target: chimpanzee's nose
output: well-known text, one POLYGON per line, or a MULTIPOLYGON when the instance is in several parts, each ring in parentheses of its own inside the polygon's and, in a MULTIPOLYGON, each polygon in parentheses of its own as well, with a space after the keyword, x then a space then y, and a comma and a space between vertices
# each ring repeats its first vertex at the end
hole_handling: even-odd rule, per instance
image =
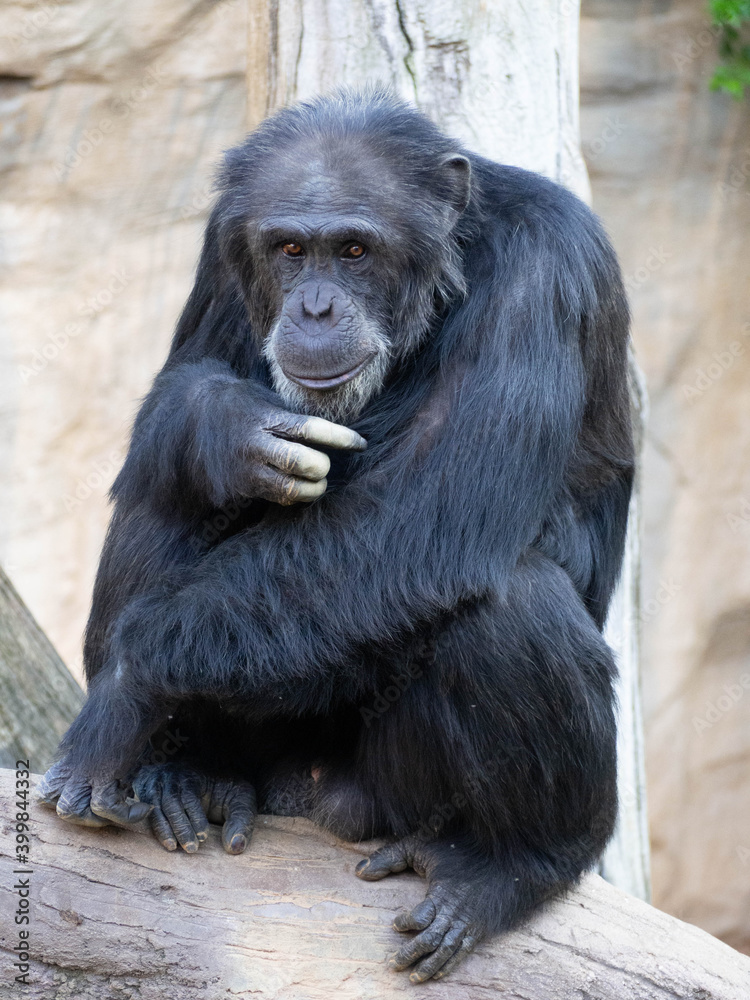
POLYGON ((332 311, 337 289, 334 285, 325 282, 305 286, 302 292, 302 306, 303 314, 313 319, 319 320, 329 315, 332 311))

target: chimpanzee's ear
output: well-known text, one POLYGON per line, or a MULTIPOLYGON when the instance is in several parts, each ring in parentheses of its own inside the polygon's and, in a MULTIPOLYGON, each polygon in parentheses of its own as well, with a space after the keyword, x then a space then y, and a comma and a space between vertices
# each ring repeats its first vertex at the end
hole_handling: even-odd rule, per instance
POLYGON ((440 172, 441 180, 444 185, 450 203, 457 213, 463 213, 469 203, 471 192, 471 167, 469 159, 465 155, 455 154, 443 160, 440 166, 440 172))

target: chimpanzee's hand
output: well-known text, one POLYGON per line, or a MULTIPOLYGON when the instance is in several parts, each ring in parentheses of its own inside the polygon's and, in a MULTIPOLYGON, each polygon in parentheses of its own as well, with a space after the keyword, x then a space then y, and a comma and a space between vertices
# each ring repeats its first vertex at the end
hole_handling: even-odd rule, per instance
POLYGON ((366 440, 352 430, 319 417, 295 414, 266 404, 255 427, 251 430, 245 450, 244 468, 240 474, 244 481, 238 484, 243 495, 269 500, 284 505, 317 499, 325 492, 330 462, 329 456, 308 445, 318 445, 334 449, 360 451, 366 448, 366 440))
POLYGON ((49 768, 36 789, 36 799, 42 805, 56 810, 61 818, 76 825, 91 827, 100 827, 110 825, 131 826, 145 818, 153 809, 150 804, 129 800, 129 783, 116 780, 92 783, 87 777, 77 774, 68 766, 64 758, 49 768))
POLYGON ((220 509, 241 500, 266 500, 285 505, 316 499, 325 492, 330 460, 319 448, 361 451, 367 446, 365 440, 352 430, 319 417, 289 412, 279 394, 254 379, 238 377, 227 364, 207 359, 170 366, 159 376, 134 426, 131 448, 118 481, 118 500, 126 496, 138 503, 150 495, 167 510, 181 504, 194 513, 196 503, 220 509))
POLYGON ((209 822, 222 824, 222 845, 229 854, 243 853, 250 839, 257 811, 255 790, 247 781, 213 778, 183 763, 145 765, 137 774, 132 784, 139 800, 152 805, 151 826, 155 837, 168 851, 174 851, 179 844, 187 853, 195 853, 208 836, 209 822))

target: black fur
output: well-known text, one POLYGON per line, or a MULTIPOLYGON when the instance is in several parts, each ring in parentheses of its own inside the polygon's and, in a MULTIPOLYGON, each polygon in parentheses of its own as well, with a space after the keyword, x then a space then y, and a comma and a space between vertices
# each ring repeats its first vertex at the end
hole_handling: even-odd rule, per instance
POLYGON ((633 466, 627 379, 628 314, 616 258, 595 216, 572 194, 539 176, 468 154, 419 113, 385 94, 346 94, 281 111, 228 155, 195 281, 167 361, 137 419, 129 455, 113 490, 116 507, 98 575, 85 648, 90 699, 61 748, 71 766, 104 776, 127 774, 167 715, 187 738, 186 755, 197 767, 254 781, 269 808, 301 808, 345 837, 408 836, 437 845, 435 869, 444 880, 456 872, 472 892, 483 931, 507 928, 594 863, 612 831, 616 811, 613 661, 600 633, 621 562, 633 466), (389 208, 377 220, 387 238, 368 302, 393 336, 393 361, 385 383, 353 425, 369 442, 364 454, 335 455, 327 493, 315 503, 286 507, 240 497, 232 478, 245 398, 277 402, 260 348, 279 307, 278 294, 247 223, 288 209, 272 201, 277 168, 331 148, 346 151, 346 181, 364 197, 382 170, 389 208), (471 159, 471 198, 463 214, 451 208, 454 193, 436 165, 462 152, 471 159))

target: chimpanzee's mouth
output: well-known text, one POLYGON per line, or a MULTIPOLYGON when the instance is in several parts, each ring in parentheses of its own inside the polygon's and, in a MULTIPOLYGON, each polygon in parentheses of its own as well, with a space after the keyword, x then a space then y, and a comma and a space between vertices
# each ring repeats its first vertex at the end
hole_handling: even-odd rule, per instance
POLYGON ((352 380, 368 365, 377 352, 373 352, 353 368, 337 375, 315 378, 293 374, 288 371, 283 371, 287 378, 304 388, 322 390, 334 388, 352 380))

